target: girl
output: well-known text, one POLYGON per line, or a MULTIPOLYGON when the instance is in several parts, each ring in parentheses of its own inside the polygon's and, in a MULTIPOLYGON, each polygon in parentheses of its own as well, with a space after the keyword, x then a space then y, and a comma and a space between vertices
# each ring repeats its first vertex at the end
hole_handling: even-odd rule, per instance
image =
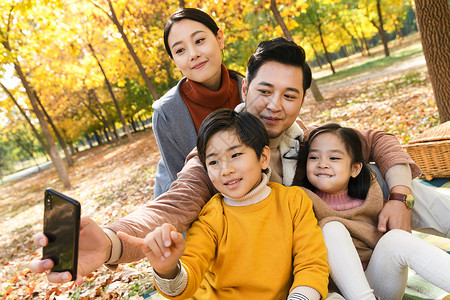
MULTIPOLYGON (((298 160, 306 162, 306 177, 299 184, 315 192, 306 191, 313 201, 315 213, 323 232, 328 254, 328 260, 331 270, 331 277, 346 299, 375 299, 375 295, 385 299, 401 299, 405 289, 409 267, 433 284, 450 292, 450 256, 440 249, 405 231, 394 229, 383 235, 377 230, 378 214, 383 206, 383 199, 380 187, 365 164, 359 137, 352 129, 342 127, 336 124, 328 124, 312 131, 306 143, 305 159, 298 160)), ((298 165, 299 169, 305 167, 298 165)))
POLYGON ((224 47, 224 38, 223 33, 209 15, 195 8, 184 8, 171 15, 164 29, 164 42, 166 51, 177 67, 185 77, 161 98, 153 104, 153 128, 161 155, 156 174, 154 198, 167 191, 171 183, 176 179, 176 175, 182 168, 187 155, 195 147, 198 129, 204 118, 210 113, 220 108, 228 108, 232 109, 242 101, 240 93, 241 88, 242 76, 236 72, 227 70, 222 63, 221 51, 224 47))

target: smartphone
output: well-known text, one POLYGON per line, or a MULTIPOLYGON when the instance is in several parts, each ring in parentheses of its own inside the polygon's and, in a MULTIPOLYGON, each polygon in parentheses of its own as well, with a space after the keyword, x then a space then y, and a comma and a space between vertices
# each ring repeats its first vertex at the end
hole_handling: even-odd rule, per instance
POLYGON ((43 248, 43 255, 42 259, 52 259, 54 262, 54 266, 51 271, 60 272, 69 271, 72 276, 72 281, 76 280, 78 255, 78 245, 80 226, 80 222, 81 206, 79 202, 50 188, 45 189, 44 206, 44 233, 48 239, 48 245, 43 248))

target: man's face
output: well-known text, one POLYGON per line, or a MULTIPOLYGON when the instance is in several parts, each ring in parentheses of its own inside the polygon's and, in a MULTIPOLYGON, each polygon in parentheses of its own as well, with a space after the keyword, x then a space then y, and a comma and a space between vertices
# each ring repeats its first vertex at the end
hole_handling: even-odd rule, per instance
POLYGON ((245 98, 246 106, 247 111, 256 116, 262 122, 268 133, 270 138, 276 138, 285 132, 293 123, 296 119, 298 115, 304 100, 303 85, 303 73, 300 67, 287 65, 273 61, 268 61, 259 68, 255 77, 249 86, 246 80, 244 80, 242 91, 245 98))

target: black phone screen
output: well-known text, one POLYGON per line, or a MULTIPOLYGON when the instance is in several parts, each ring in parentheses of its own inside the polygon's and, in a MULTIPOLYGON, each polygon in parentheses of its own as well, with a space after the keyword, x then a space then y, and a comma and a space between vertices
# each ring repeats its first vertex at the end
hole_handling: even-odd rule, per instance
POLYGON ((78 244, 80 220, 81 207, 79 202, 53 190, 48 188, 45 192, 44 205, 44 233, 48 239, 48 245, 43 248, 43 259, 51 258, 55 264, 51 271, 59 272, 68 271, 72 274, 72 280, 76 279, 78 252, 78 244))

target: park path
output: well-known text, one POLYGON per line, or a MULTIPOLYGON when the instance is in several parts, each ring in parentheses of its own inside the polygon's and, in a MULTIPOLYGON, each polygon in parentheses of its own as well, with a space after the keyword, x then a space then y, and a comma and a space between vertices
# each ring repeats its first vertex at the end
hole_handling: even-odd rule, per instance
POLYGON ((47 162, 28 168, 6 176, 1 179, 0 183, 5 183, 11 181, 12 181, 23 178, 27 176, 35 173, 45 169, 51 166, 52 162, 51 161, 47 161, 47 162))
MULTIPOLYGON (((388 67, 378 69, 374 71, 370 70, 363 73, 360 73, 355 76, 343 78, 343 79, 334 81, 324 84, 319 85, 320 90, 323 91, 333 90, 345 86, 347 86, 365 81, 383 77, 396 75, 400 73, 405 73, 411 71, 415 71, 426 66, 426 62, 423 53, 420 53, 404 60, 395 63, 388 67)), ((324 74, 330 73, 330 71, 326 70, 325 71, 319 72, 314 73, 313 77, 317 76, 319 78, 325 76, 324 74)))

